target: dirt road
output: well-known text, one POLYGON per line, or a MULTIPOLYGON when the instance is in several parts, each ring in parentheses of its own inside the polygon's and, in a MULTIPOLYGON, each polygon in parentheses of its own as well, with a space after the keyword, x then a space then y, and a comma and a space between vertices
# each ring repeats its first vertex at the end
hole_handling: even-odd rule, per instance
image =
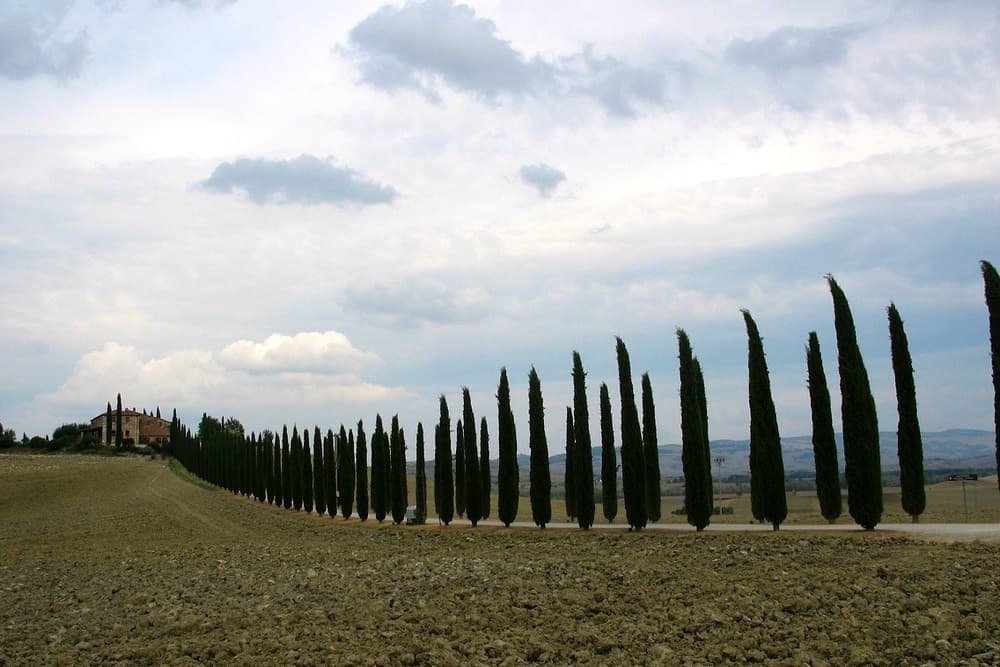
POLYGON ((439 527, 402 528, 317 517, 263 506, 184 482, 159 461, 58 456, 0 456, 0 664, 369 664, 740 664, 749 663, 840 665, 1000 664, 1000 578, 997 567, 1000 545, 993 543, 928 543, 880 533, 764 533, 760 534, 592 531, 439 527))

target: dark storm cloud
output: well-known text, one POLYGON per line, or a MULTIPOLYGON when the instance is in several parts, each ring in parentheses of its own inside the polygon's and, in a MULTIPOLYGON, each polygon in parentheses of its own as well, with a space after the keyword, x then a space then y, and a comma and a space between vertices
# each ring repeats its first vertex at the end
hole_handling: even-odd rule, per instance
POLYGON ((350 30, 348 47, 338 50, 354 61, 365 83, 390 92, 408 89, 417 91, 434 104, 440 101, 438 86, 443 85, 492 103, 502 96, 582 96, 596 101, 611 115, 633 117, 641 105, 664 105, 673 75, 669 67, 638 67, 612 57, 596 57, 589 46, 575 55, 555 61, 526 56, 497 35, 497 27, 489 18, 477 17, 473 8, 446 0, 427 0, 423 2, 410 2, 402 7, 383 6, 350 30))
POLYGON ((15 80, 23 80, 41 76, 47 76, 59 80, 73 79, 79 75, 89 52, 87 33, 82 31, 69 36, 59 29, 71 3, 50 1, 34 3, 0 3, 0 76, 15 80))
POLYGON ((259 205, 271 203, 316 205, 321 204, 349 204, 360 205, 391 204, 399 194, 392 186, 378 184, 352 169, 335 165, 332 159, 324 160, 306 153, 296 158, 287 160, 250 159, 244 158, 219 164, 209 178, 198 183, 203 189, 223 193, 230 193, 236 190, 244 190, 251 201, 259 205))
POLYGON ((521 180, 526 184, 536 188, 540 196, 544 197, 548 197, 559 184, 566 180, 566 175, 561 171, 546 164, 540 163, 538 164, 531 164, 522 166, 518 173, 521 180))

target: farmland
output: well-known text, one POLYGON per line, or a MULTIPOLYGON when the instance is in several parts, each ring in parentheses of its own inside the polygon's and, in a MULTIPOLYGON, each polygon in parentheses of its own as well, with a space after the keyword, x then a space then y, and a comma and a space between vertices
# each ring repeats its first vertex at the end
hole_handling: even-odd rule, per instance
MULTIPOLYGON (((996 664, 1000 659, 1000 577, 995 570, 1000 544, 919 542, 882 532, 718 534, 481 528, 398 527, 289 512, 190 483, 158 460, 17 454, 0 456, 0 664, 508 664, 736 664, 771 661, 784 664, 996 664)), ((976 490, 980 511, 990 513, 997 489, 994 482, 976 490)), ((954 487, 941 488, 940 512, 953 512, 960 499, 954 487)), ((521 518, 529 517, 526 499, 522 499, 521 518)), ((935 510, 929 491, 928 516, 935 510)))

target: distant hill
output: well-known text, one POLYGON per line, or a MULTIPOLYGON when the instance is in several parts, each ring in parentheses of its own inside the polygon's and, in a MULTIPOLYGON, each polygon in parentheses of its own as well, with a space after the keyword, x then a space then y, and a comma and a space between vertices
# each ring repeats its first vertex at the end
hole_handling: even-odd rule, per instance
MULTIPOLYGON (((939 432, 922 433, 925 470, 992 468, 996 466, 994 432, 968 429, 953 429, 939 432)), ((713 475, 721 471, 723 477, 748 473, 749 440, 711 440, 711 452, 713 459, 723 457, 721 465, 713 463, 713 475)), ((781 443, 786 473, 815 470, 811 436, 783 437, 781 443)), ((682 477, 681 446, 673 443, 659 446, 661 477, 682 477)), ((880 432, 881 467, 886 471, 898 470, 897 437, 895 432, 880 432)), ((565 452, 550 457, 550 472, 554 481, 560 483, 565 471, 565 452)), ((530 460, 527 454, 518 454, 522 485, 526 483, 530 460)), ((594 474, 599 476, 602 460, 601 447, 593 447, 594 474)), ((841 471, 844 465, 842 434, 836 435, 841 471)), ((433 461, 427 461, 428 479, 433 478, 433 461)), ((492 475, 496 476, 497 462, 494 458, 491 462, 492 475)), ((415 472, 415 464, 410 462, 408 466, 410 475, 415 472)), ((616 447, 616 451, 620 462, 620 447, 616 447)))

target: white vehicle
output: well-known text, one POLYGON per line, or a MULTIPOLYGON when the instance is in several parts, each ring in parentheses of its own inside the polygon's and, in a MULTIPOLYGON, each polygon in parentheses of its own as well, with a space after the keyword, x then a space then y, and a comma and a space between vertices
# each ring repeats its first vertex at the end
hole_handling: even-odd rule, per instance
POLYGON ((406 508, 405 519, 406 525, 416 525, 425 523, 425 519, 418 516, 417 506, 413 505, 406 508))

